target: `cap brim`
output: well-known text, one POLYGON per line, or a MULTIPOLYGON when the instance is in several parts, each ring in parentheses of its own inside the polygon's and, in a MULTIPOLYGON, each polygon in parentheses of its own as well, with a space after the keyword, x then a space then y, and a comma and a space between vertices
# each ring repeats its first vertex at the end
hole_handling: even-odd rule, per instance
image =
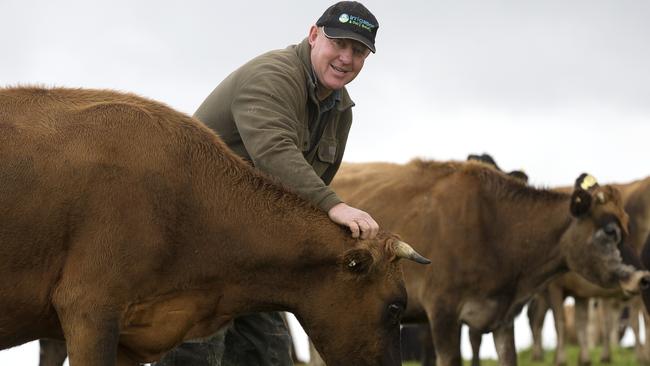
POLYGON ((334 28, 325 26, 323 27, 323 31, 326 37, 330 38, 341 39, 350 39, 355 40, 365 45, 370 51, 374 53, 376 52, 374 44, 368 39, 354 32, 338 28, 334 28))

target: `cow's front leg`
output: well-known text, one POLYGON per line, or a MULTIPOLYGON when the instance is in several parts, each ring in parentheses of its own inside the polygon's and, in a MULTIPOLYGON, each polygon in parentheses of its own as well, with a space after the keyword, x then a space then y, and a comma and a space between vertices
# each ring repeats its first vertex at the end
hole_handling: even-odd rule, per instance
POLYGON ((117 360, 118 330, 116 321, 104 319, 93 314, 80 311, 79 316, 72 319, 69 317, 62 317, 61 321, 66 339, 66 345, 68 350, 69 366, 83 366, 87 365, 100 366, 116 366, 117 360))
POLYGON ((643 306, 639 297, 636 297, 631 300, 629 304, 630 314, 629 321, 629 325, 633 333, 635 341, 634 344, 635 353, 637 360, 641 364, 648 364, 647 360, 645 359, 645 355, 643 351, 643 343, 640 337, 640 329, 639 316, 643 316, 640 306, 643 306))
POLYGON ((429 313, 430 323, 434 346, 436 353, 436 366, 462 366, 462 361, 460 347, 460 342, 461 324, 456 313, 452 310, 441 308, 437 308, 429 313))
POLYGON ((588 322, 588 307, 589 299, 576 297, 575 300, 575 324, 578 342, 580 350, 579 351, 578 365, 583 366, 587 366, 591 365, 591 361, 589 353, 587 328, 588 322))
POLYGON ((422 333, 421 335, 422 347, 421 366, 436 366, 436 354, 431 331, 431 327, 427 325, 428 326, 423 327, 422 333))
POLYGON ((562 366, 567 364, 565 337, 566 333, 563 291, 559 288, 557 286, 549 285, 548 290, 548 295, 549 303, 554 319, 557 340, 554 365, 558 366, 562 366))
POLYGON ((142 365, 138 362, 131 359, 126 353, 122 351, 118 348, 117 357, 117 361, 116 366, 139 366, 142 365))
POLYGON ((115 366, 117 361, 117 352, 119 336, 118 316, 110 307, 97 301, 93 301, 92 297, 85 298, 69 296, 55 296, 55 307, 57 311, 66 341, 69 362, 69 366, 115 366))
POLYGON ((546 313, 549 307, 547 297, 546 299, 545 291, 537 295, 529 302, 527 312, 532 335, 532 339, 531 360, 541 362, 544 358, 544 351, 542 345, 542 331, 546 313))
MULTIPOLYGON (((612 332, 617 332, 618 325, 617 327, 618 318, 620 315, 620 309, 615 300, 603 298, 599 299, 598 316, 601 322, 601 338, 602 342, 601 363, 611 363, 611 358, 612 332)), ((617 338, 615 342, 619 342, 617 338)))
POLYGON ((514 327, 512 321, 511 323, 495 329, 493 333, 495 345, 500 365, 503 366, 517 366, 517 357, 514 338, 514 327))
POLYGON ((644 357, 642 358, 643 362, 642 364, 650 364, 650 316, 643 303, 640 304, 641 311, 640 309, 641 315, 641 320, 644 324, 644 335, 645 343, 643 347, 644 357))
POLYGON ((481 346, 483 333, 480 331, 473 328, 469 327, 469 338, 472 350, 472 361, 471 366, 480 366, 481 362, 480 361, 480 348, 481 346))

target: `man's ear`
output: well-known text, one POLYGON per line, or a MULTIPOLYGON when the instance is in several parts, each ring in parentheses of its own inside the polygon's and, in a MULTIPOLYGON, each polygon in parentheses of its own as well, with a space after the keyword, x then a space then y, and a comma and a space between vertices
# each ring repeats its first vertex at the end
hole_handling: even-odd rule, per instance
POLYGON ((313 47, 319 32, 318 28, 316 25, 312 25, 309 31, 308 38, 309 45, 313 47))
POLYGON ((570 210, 571 214, 576 217, 580 217, 588 213, 591 206, 592 201, 592 197, 590 193, 578 187, 573 193, 571 197, 570 210))

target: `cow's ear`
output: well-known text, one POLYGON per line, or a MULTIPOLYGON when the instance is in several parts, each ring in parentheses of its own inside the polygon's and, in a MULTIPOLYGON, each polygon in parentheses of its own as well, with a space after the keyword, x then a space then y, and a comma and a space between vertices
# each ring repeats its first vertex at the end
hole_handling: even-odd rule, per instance
POLYGON ((586 191, 590 191, 590 190, 599 186, 596 179, 592 176, 591 175, 586 173, 582 173, 576 180, 574 187, 576 190, 581 189, 586 191))
POLYGON ((570 209, 571 214, 576 217, 580 217, 588 213, 591 206, 592 201, 592 197, 590 193, 578 187, 573 193, 571 198, 570 209))
POLYGON ((525 183, 528 183, 529 179, 528 175, 522 170, 515 170, 510 172, 509 171, 508 175, 521 181, 525 183))
POLYGON ((358 274, 362 274, 367 273, 370 269, 374 260, 369 250, 363 249, 350 249, 342 256, 342 260, 340 261, 340 265, 347 271, 358 274))

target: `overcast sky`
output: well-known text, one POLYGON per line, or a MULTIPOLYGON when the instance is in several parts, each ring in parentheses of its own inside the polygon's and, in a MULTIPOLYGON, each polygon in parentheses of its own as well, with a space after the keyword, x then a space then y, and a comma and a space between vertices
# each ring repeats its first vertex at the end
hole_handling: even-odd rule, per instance
MULTIPOLYGON (((378 17, 377 53, 370 56, 358 78, 348 86, 357 105, 345 161, 407 161, 414 157, 442 160, 464 160, 468 153, 490 152, 504 169, 525 169, 533 184, 546 186, 569 185, 584 170, 602 181, 626 182, 649 175, 650 98, 650 2, 646 0, 449 0, 403 1, 373 0, 363 2, 378 17)), ((260 53, 299 42, 331 1, 278 0, 268 1, 150 1, 120 0, 102 1, 0 0, 0 86, 33 84, 76 87, 108 88, 132 92, 158 100, 190 115, 223 78, 241 64, 260 53)))

